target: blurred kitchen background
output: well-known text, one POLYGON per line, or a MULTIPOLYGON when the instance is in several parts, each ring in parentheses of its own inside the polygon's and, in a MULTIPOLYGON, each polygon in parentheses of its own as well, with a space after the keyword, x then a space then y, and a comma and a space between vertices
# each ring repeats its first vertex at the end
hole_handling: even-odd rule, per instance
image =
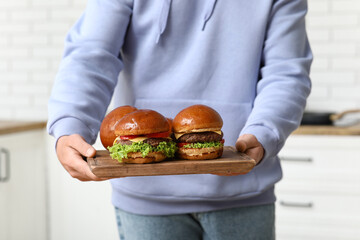
MULTIPOLYGON (((4 1, 0 2, 0 155, 0 240, 44 239, 55 240, 89 239, 118 239, 114 213, 110 202, 111 194, 109 183, 82 183, 71 178, 56 159, 54 151, 54 140, 45 133, 44 124, 47 118, 47 103, 55 75, 61 58, 65 34, 80 15, 86 5, 86 0, 20 0, 4 1), (25 125, 17 121, 26 121, 25 125)), ((277 235, 279 240, 316 239, 360 239, 360 126, 355 124, 349 124, 345 127, 319 126, 304 126, 291 136, 281 154, 284 171, 284 178, 277 188, 278 197, 277 210, 277 235)), ((307 18, 308 33, 315 58, 312 67, 311 75, 313 87, 307 106, 307 112, 330 112, 339 113, 352 109, 360 109, 360 0, 309 0, 309 12, 307 18)), ((352 119, 359 120, 359 115, 353 114, 352 119)), ((97 143, 97 149, 102 147, 97 143)))

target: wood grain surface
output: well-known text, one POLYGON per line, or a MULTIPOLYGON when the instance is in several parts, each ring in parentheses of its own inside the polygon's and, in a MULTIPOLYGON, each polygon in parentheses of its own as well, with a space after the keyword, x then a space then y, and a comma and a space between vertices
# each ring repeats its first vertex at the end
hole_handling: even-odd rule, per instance
POLYGON ((15 133, 19 132, 30 131, 28 130, 44 129, 46 126, 46 122, 32 122, 12 121, 5 121, 1 120, 0 123, 0 135, 15 133))
POLYGON ((227 174, 238 173, 245 174, 251 171, 255 165, 255 161, 245 154, 237 152, 234 147, 226 146, 224 148, 224 152, 221 158, 210 160, 187 160, 169 159, 159 163, 141 164, 132 164, 120 163, 110 157, 109 152, 104 150, 98 151, 95 157, 86 159, 92 172, 97 176, 103 178, 127 177, 134 176, 144 176, 167 175, 198 174, 227 174))
POLYGON ((303 125, 305 126, 300 126, 297 130, 293 132, 293 135, 337 135, 341 136, 352 135, 360 135, 360 125, 356 125, 349 127, 326 126, 321 126, 303 125))

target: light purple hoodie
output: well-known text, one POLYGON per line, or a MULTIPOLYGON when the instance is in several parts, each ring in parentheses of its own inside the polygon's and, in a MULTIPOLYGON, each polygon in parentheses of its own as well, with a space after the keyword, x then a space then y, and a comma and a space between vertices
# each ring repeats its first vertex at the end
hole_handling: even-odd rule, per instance
POLYGON ((118 100, 120 91, 113 92, 118 81, 124 81, 132 89, 125 94, 131 97, 128 104, 141 108, 153 109, 168 117, 174 117, 181 109, 194 104, 203 104, 211 106, 220 113, 224 121, 223 131, 226 145, 233 145, 240 134, 254 134, 265 149, 265 158, 247 175, 227 177, 214 175, 192 175, 141 177, 133 177, 111 180, 113 188, 113 204, 126 211, 142 214, 169 214, 207 211, 235 207, 271 203, 275 201, 274 184, 283 177, 277 155, 289 134, 298 127, 311 87, 309 72, 312 56, 305 30, 306 0, 261 0, 257 1, 241 0, 152 0, 89 0, 85 12, 70 31, 66 39, 64 56, 55 82, 49 104, 48 132, 55 137, 77 133, 81 135, 90 143, 94 143, 102 120, 114 93, 116 106, 123 103, 118 100))

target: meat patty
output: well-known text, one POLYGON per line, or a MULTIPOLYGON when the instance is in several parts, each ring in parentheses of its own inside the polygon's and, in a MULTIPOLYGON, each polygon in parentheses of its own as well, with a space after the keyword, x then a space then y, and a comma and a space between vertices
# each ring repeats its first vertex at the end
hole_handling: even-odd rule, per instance
POLYGON ((178 139, 177 142, 195 143, 198 142, 214 142, 221 141, 223 137, 223 133, 221 131, 221 135, 217 134, 218 133, 208 131, 208 132, 191 133, 185 134, 178 139))
MULTIPOLYGON (((157 147, 158 146, 160 142, 167 142, 171 141, 170 139, 166 138, 149 138, 143 141, 143 142, 148 144, 154 147, 157 147)), ((129 140, 117 140, 117 143, 124 145, 131 145, 133 142, 129 140)))
POLYGON ((156 147, 158 146, 160 142, 167 142, 171 141, 170 139, 166 138, 149 138, 143 141, 143 142, 148 144, 152 146, 152 147, 156 147))
POLYGON ((118 139, 117 138, 116 143, 123 145, 130 145, 133 143, 129 140, 122 140, 118 139))

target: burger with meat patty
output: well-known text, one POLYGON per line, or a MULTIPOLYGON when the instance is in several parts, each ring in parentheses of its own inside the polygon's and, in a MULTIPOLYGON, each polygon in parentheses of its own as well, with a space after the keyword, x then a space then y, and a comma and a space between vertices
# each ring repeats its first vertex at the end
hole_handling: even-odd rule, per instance
POLYGON ((176 140, 178 149, 177 154, 178 158, 189 160, 202 160, 218 158, 222 156, 224 143, 223 134, 221 130, 223 123, 221 116, 213 109, 204 105, 194 105, 184 109, 176 115, 173 121, 174 136, 176 140))
POLYGON ((115 128, 115 127, 121 118, 127 114, 137 110, 137 108, 127 105, 125 106, 121 106, 116 108, 106 115, 101 124, 100 129, 100 138, 101 142, 105 149, 113 145, 114 141, 117 137, 114 132, 115 128))
POLYGON ((127 114, 120 119, 114 128, 114 132, 117 137, 114 142, 113 146, 109 147, 110 154, 113 159, 117 159, 119 162, 130 163, 144 163, 159 162, 165 159, 174 157, 176 150, 176 145, 170 137, 171 131, 169 120, 156 111, 143 109, 144 110, 138 110, 127 114))

